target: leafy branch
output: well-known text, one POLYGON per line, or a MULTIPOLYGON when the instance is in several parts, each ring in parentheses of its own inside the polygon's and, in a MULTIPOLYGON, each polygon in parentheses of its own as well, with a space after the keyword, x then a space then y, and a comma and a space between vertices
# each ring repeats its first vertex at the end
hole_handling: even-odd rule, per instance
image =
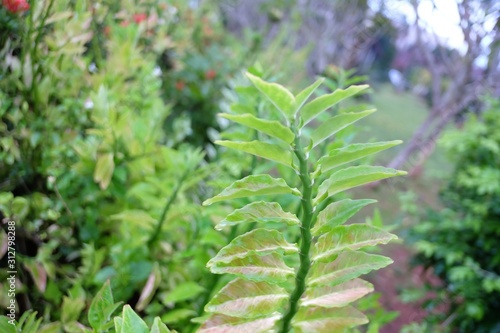
POLYGON ((389 258, 364 252, 362 248, 386 243, 397 237, 378 228, 364 224, 342 225, 351 217, 374 200, 335 200, 335 195, 346 190, 375 181, 406 174, 402 171, 369 165, 342 167, 343 165, 397 145, 402 141, 356 144, 331 150, 318 159, 312 157, 311 150, 321 146, 338 132, 374 112, 374 110, 337 114, 324 122, 307 135, 303 128, 324 111, 337 106, 341 101, 367 90, 367 85, 353 86, 307 101, 324 81, 320 79, 295 96, 279 84, 266 82, 251 74, 246 74, 252 83, 282 114, 281 121, 261 119, 249 114, 223 114, 222 117, 256 130, 270 137, 265 142, 257 140, 248 142, 218 141, 219 145, 238 150, 278 163, 294 170, 294 179, 275 178, 265 174, 248 176, 231 184, 219 194, 205 201, 204 206, 227 200, 253 196, 291 194, 300 200, 300 216, 287 212, 276 202, 256 201, 234 211, 216 225, 216 229, 247 223, 263 223, 267 228, 257 228, 235 238, 206 264, 214 274, 229 274, 237 276, 217 293, 204 309, 212 314, 198 332, 267 332, 271 330, 302 332, 326 332, 339 331, 367 323, 367 318, 350 304, 373 290, 372 285, 358 278, 372 270, 384 267, 392 262, 389 258), (280 223, 286 228, 296 229, 299 234, 299 245, 288 242, 280 231, 269 229, 269 222, 280 223), (290 187, 289 183, 299 183, 301 190, 290 187), (288 266, 298 257, 298 268, 288 266), (285 261, 286 256, 293 257, 285 261))

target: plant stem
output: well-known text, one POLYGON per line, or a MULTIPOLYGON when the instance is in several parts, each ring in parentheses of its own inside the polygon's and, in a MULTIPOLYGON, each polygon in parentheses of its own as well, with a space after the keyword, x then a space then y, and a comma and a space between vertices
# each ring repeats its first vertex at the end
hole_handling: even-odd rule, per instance
POLYGON ((302 197, 301 201, 302 215, 302 219, 300 228, 301 236, 301 243, 299 255, 300 261, 300 266, 296 276, 296 282, 295 289, 291 294, 288 313, 283 317, 283 324, 282 333, 288 333, 290 329, 292 319, 298 311, 298 302, 300 298, 305 290, 305 280, 310 268, 311 261, 309 255, 312 239, 310 230, 313 219, 312 190, 313 186, 309 173, 309 168, 307 159, 300 141, 300 137, 297 133, 297 129, 293 128, 296 135, 294 152, 297 157, 299 162, 300 172, 299 176, 302 184, 302 197))
POLYGON ((157 223, 156 227, 150 237, 148 244, 151 247, 157 239, 160 234, 162 226, 169 210, 171 206, 174 202, 185 180, 190 172, 190 168, 186 168, 185 172, 182 175, 167 202, 165 205, 160 218, 157 223))

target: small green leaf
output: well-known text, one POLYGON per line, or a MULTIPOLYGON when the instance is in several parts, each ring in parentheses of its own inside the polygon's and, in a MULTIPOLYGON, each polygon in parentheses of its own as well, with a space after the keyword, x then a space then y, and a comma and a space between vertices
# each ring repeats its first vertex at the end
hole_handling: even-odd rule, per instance
POLYGON ((221 249, 218 254, 207 263, 207 267, 211 267, 220 263, 229 263, 236 259, 257 255, 263 255, 278 251, 282 251, 286 254, 298 253, 298 249, 296 245, 288 243, 280 232, 276 230, 256 229, 239 236, 232 240, 230 244, 221 249))
POLYGON ((98 157, 94 173, 94 181, 99 184, 101 189, 104 190, 109 186, 114 170, 115 166, 113 153, 105 153, 98 157))
POLYGON ((328 172, 330 170, 341 165, 348 163, 395 146, 400 144, 403 142, 400 140, 395 140, 393 141, 372 143, 360 144, 353 144, 340 148, 332 150, 329 155, 322 158, 320 160, 318 163, 322 173, 328 172))
POLYGON ((324 78, 321 78, 303 90, 297 95, 296 96, 296 109, 295 113, 297 114, 300 110, 304 104, 319 86, 324 82, 324 78))
POLYGON ((123 309, 121 333, 149 333, 149 329, 145 322, 137 315, 129 305, 125 305, 123 309))
POLYGON ((348 307, 336 308, 302 307, 300 307, 296 315, 292 320, 292 324, 294 328, 294 333, 330 333, 343 332, 347 329, 368 323, 368 318, 353 307, 347 306, 348 307))
POLYGON ((165 323, 168 324, 172 324, 177 323, 194 317, 198 314, 194 310, 185 308, 181 308, 177 309, 171 310, 161 316, 161 320, 165 323))
POLYGON ((313 148, 321 143, 341 130, 376 111, 373 109, 360 112, 344 113, 333 117, 329 119, 324 122, 317 128, 312 132, 311 138, 313 141, 313 148))
POLYGON ((243 258, 238 258, 228 263, 218 262, 210 267, 211 272, 215 274, 232 274, 248 280, 257 281, 264 281, 269 283, 278 284, 286 282, 288 278, 294 275, 294 270, 286 265, 283 260, 282 256, 276 253, 270 253, 270 254, 262 256, 257 255, 247 256, 243 258))
POLYGON ((17 323, 16 321, 11 319, 8 317, 4 316, 0 316, 0 328, 1 332, 10 333, 16 333, 17 331, 16 327, 17 323))
POLYGON ((272 332, 276 322, 282 317, 278 314, 266 318, 252 319, 244 319, 232 317, 221 314, 214 314, 208 321, 207 320, 197 332, 200 333, 263 333, 272 332))
POLYGON ((258 282, 248 281, 237 278, 229 283, 206 305, 205 310, 208 312, 212 312, 240 318, 259 318, 277 312, 282 309, 289 296, 285 289, 280 287, 263 282, 258 282))
POLYGON ((171 332, 165 324, 163 323, 159 317, 156 317, 154 320, 150 333, 169 333, 171 332))
POLYGON ((301 306, 315 306, 328 308, 343 307, 359 299, 369 293, 373 291, 373 285, 360 279, 356 279, 334 286, 327 286, 315 288, 310 288, 306 291, 305 295, 301 300, 301 306))
POLYGON ((257 141, 245 142, 238 142, 223 140, 218 140, 214 143, 222 146, 239 150, 282 164, 289 167, 292 167, 292 156, 290 151, 285 149, 278 145, 264 142, 257 141))
POLYGON ((260 195, 291 194, 299 196, 301 192, 294 188, 290 188, 283 179, 275 178, 268 175, 250 175, 240 180, 236 181, 225 189, 218 195, 203 202, 204 206, 210 205, 217 202, 229 199, 239 198, 260 195))
POLYGON ((121 317, 117 316, 118 317, 114 317, 114 321, 115 331, 118 333, 120 333, 122 330, 123 319, 121 317))
POLYGON ((111 313, 106 313, 106 309, 108 309, 114 305, 114 300, 113 298, 109 280, 104 283, 104 285, 93 299, 89 309, 88 316, 88 320, 91 326, 96 330, 100 330, 105 324, 111 320, 111 313))
POLYGON ((360 251, 354 251, 346 250, 339 254, 333 261, 327 262, 323 262, 317 261, 313 263, 308 279, 307 284, 311 287, 327 285, 332 286, 339 284, 368 273, 373 270, 377 270, 390 265, 393 261, 385 256, 370 254, 360 251))
POLYGON ((367 184, 376 181, 406 174, 406 172, 384 167, 364 165, 362 166, 356 166, 345 168, 334 173, 325 181, 320 185, 317 196, 314 200, 315 205, 328 196, 332 196, 343 191, 359 186, 367 184))
POLYGON ((225 227, 236 225, 242 223, 250 223, 257 222, 261 223, 272 222, 286 223, 288 225, 298 225, 300 222, 298 218, 293 214, 288 212, 283 211, 282 207, 278 203, 259 201, 247 205, 240 209, 236 210, 230 214, 223 220, 216 225, 215 229, 220 230, 225 227))
POLYGON ((71 298, 64 295, 62 306, 61 320, 64 324, 69 323, 73 321, 77 321, 82 311, 85 307, 85 301, 80 298, 71 298))
POLYGON ((257 118, 251 114, 246 113, 241 115, 221 114, 218 115, 222 117, 233 121, 259 131, 268 135, 272 137, 278 138, 286 143, 290 143, 294 141, 295 136, 292 131, 288 128, 284 126, 278 121, 273 121, 257 118))
POLYGON ((343 100, 350 97, 355 95, 369 87, 368 85, 356 85, 348 87, 344 90, 340 89, 335 90, 333 93, 321 96, 313 100, 305 105, 300 112, 301 116, 303 120, 303 126, 304 126, 314 119, 317 116, 324 111, 332 107, 343 100))
POLYGON ((355 250, 368 246, 371 246, 379 244, 385 244, 392 240, 397 238, 396 236, 378 228, 363 224, 353 224, 351 225, 334 227, 331 231, 319 237, 314 249, 313 260, 326 261, 330 260, 338 254, 346 249, 355 250))
POLYGON ((203 287, 194 282, 186 282, 178 285, 162 299, 163 304, 176 303, 191 299, 197 296, 205 290, 203 287))
POLYGON ((265 81, 260 78, 249 73, 246 73, 247 76, 256 88, 266 96, 282 113, 286 119, 290 119, 293 114, 295 103, 295 99, 293 95, 284 87, 276 83, 269 83, 265 81))
POLYGON ((377 202, 376 200, 367 199, 355 200, 345 199, 340 201, 332 203, 323 210, 318 215, 317 221, 311 231, 314 236, 319 236, 324 233, 328 231, 333 227, 340 225, 344 223, 350 218, 356 214, 359 210, 369 204, 377 202))

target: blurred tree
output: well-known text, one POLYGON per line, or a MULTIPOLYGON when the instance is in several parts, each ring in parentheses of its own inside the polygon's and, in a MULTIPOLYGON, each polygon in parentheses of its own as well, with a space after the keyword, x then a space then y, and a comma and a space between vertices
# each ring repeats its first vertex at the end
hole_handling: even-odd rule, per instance
POLYGON ((415 41, 409 47, 416 52, 413 56, 420 60, 423 67, 429 72, 431 77, 428 98, 430 106, 430 111, 423 123, 417 129, 404 148, 388 165, 394 168, 400 168, 407 162, 411 164, 411 173, 418 174, 421 170, 423 164, 432 153, 435 147, 437 140, 446 126, 460 115, 466 112, 477 110, 478 99, 487 92, 497 97, 500 93, 500 3, 496 1, 465 0, 457 3, 457 8, 460 19, 459 24, 464 40, 460 50, 451 49, 437 34, 438 27, 428 27, 421 17, 420 2, 416 0, 411 0, 416 18, 412 29, 415 33, 415 41))

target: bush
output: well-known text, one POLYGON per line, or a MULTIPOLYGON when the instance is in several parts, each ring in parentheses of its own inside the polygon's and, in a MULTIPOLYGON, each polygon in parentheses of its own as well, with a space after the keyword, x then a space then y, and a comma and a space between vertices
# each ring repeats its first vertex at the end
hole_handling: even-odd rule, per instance
POLYGON ((416 262, 430 268, 443 282, 446 288, 434 289, 436 296, 427 305, 433 307, 444 302, 447 312, 432 318, 437 321, 446 320, 450 326, 462 332, 500 332, 500 321, 498 317, 500 310, 500 252, 498 248, 498 242, 500 235, 500 141, 500 106, 497 101, 492 101, 491 109, 479 118, 469 119, 463 129, 450 131, 443 139, 443 144, 456 164, 455 169, 441 193, 444 209, 440 211, 430 211, 413 229, 411 236, 418 252, 416 262))

